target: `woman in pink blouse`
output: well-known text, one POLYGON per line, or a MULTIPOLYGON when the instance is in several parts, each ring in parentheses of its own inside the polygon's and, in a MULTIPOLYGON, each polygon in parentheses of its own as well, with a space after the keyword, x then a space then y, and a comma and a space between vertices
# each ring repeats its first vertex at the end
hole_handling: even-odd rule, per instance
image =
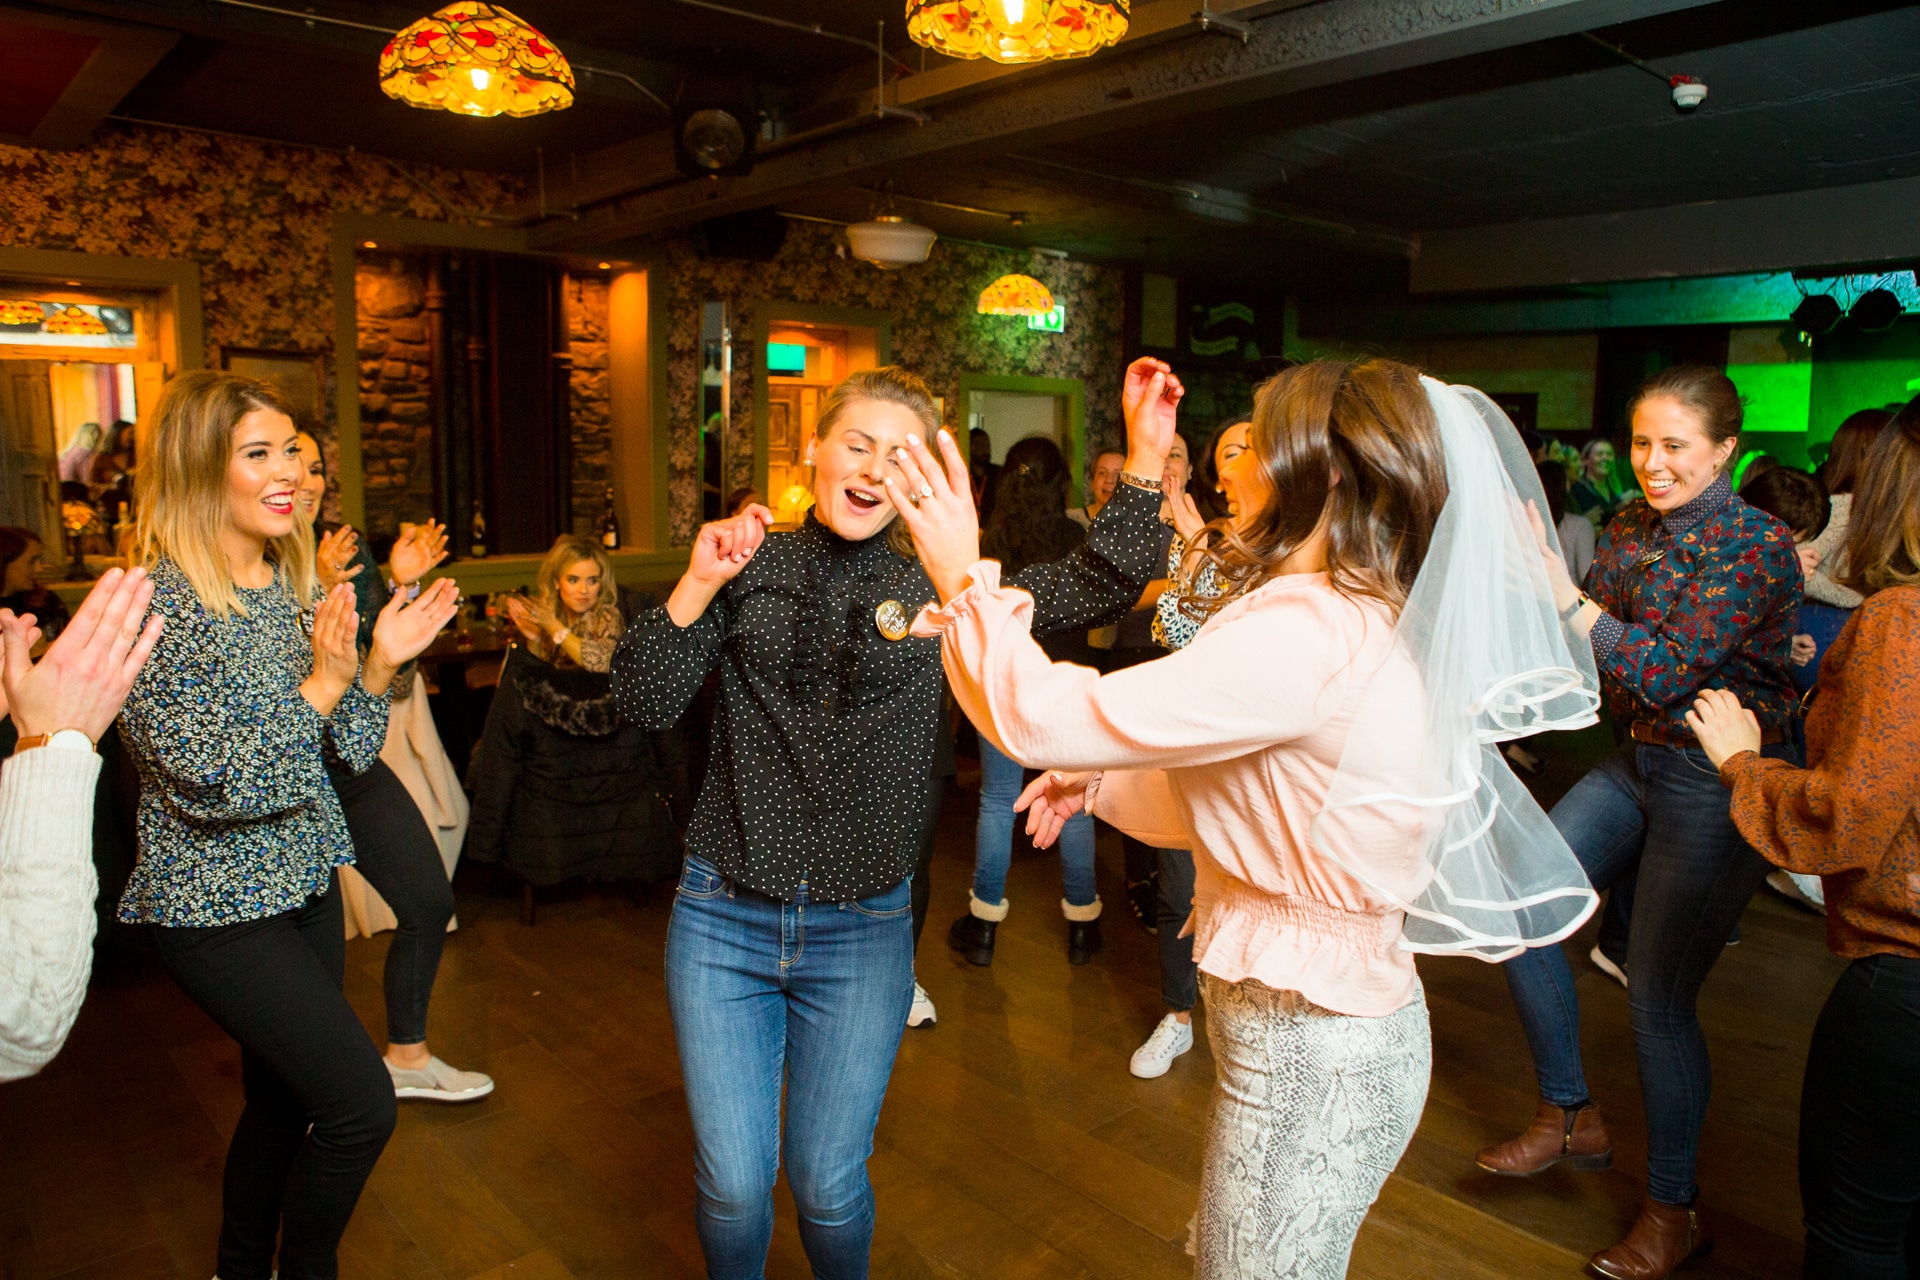
POLYGON ((1083 807, 1156 847, 1191 848, 1196 860, 1195 943, 1220 1079, 1210 1120, 1195 1240, 1199 1277, 1341 1277, 1365 1213, 1410 1140, 1424 1105, 1432 1050, 1414 950, 1466 952, 1492 959, 1573 931, 1594 901, 1563 842, 1544 876, 1537 850, 1506 866, 1504 847, 1518 831, 1550 848, 1551 827, 1506 771, 1493 744, 1540 726, 1592 718, 1594 677, 1574 667, 1542 573, 1529 566, 1549 539, 1520 500, 1537 494, 1537 479, 1513 428, 1479 393, 1444 387, 1391 360, 1320 362, 1288 370, 1261 389, 1249 449, 1233 463, 1237 491, 1262 506, 1254 517, 1208 526, 1195 550, 1226 585, 1225 595, 1183 602, 1207 622, 1189 646, 1165 658, 1108 675, 1049 661, 1028 635, 1029 596, 999 587, 998 564, 978 560, 977 529, 957 449, 943 436, 944 469, 921 446, 906 453, 897 504, 942 601, 917 626, 940 631, 954 694, 979 729, 1025 764, 1100 772, 1047 774, 1021 799, 1038 844, 1083 807), (1494 657, 1480 637, 1498 631, 1527 662, 1494 657))

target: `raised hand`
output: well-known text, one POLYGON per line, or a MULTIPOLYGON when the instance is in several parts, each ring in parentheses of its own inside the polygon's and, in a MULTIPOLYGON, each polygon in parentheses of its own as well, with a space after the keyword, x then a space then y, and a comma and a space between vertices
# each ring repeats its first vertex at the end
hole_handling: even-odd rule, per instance
POLYGON ((301 685, 301 692, 322 716, 328 715, 354 681, 359 669, 357 646, 358 616, 353 588, 342 583, 334 588, 317 604, 310 641, 314 659, 313 673, 301 685))
POLYGON ((357 535, 351 526, 344 525, 321 536, 316 556, 317 574, 323 591, 332 592, 335 587, 359 575, 366 566, 353 563, 358 547, 357 535))
POLYGON ((1069 819, 1085 809, 1086 789, 1094 774, 1047 771, 1027 785, 1014 804, 1014 812, 1028 812, 1026 829, 1036 849, 1051 847, 1069 819))
POLYGON ((0 642, 4 648, 4 668, 0 672, 0 714, 10 712, 22 737, 77 728, 97 743, 112 722, 160 636, 163 622, 157 615, 142 622, 154 590, 143 568, 109 570, 96 584, 65 630, 36 665, 30 651, 41 635, 33 617, 0 610, 0 642))
MULTIPOLYGON (((389 674, 420 654, 456 613, 461 593, 454 580, 442 577, 409 604, 396 595, 381 611, 373 629, 369 664, 370 670, 377 664, 389 674)), ((381 692, 369 685, 370 692, 381 692)))
POLYGON ((1149 357, 1141 357, 1133 362, 1126 371, 1122 399, 1128 439, 1127 471, 1136 475, 1156 477, 1161 475, 1165 460, 1174 443, 1178 403, 1185 394, 1184 386, 1165 362, 1149 357))
POLYGON ((936 434, 940 457, 934 457, 919 434, 912 434, 893 459, 901 476, 885 478, 890 500, 912 536, 919 557, 943 604, 966 588, 968 571, 979 558, 979 527, 966 464, 950 434, 944 428, 936 434))
POLYGON ((1581 588, 1573 582, 1564 559, 1549 542, 1544 521, 1534 501, 1529 499, 1526 504, 1527 515, 1541 555, 1556 610, 1563 611, 1581 595, 1581 588))
POLYGON ((389 571, 394 581, 403 586, 411 585, 446 558, 448 551, 448 540, 445 526, 429 518, 425 523, 404 528, 389 557, 389 571))

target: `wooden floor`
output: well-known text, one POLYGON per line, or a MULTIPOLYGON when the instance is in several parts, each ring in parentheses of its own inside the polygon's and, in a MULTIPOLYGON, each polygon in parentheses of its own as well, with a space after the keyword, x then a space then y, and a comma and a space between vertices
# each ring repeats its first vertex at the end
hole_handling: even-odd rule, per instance
MULTIPOLYGON (((1157 1082, 1131 1078, 1126 1059, 1161 1014, 1154 947, 1121 904, 1117 846, 1101 848, 1107 950, 1085 969, 1066 965, 1057 862, 1028 852, 1015 861, 995 965, 969 969, 945 947, 946 925, 964 906, 971 859, 971 795, 952 791, 919 967, 940 1012, 938 1027, 906 1033, 871 1166, 879 1200, 876 1277, 1010 1278, 1186 1276, 1185 1229, 1196 1202, 1202 1128, 1213 1071, 1204 1041, 1157 1082)), ((543 1280, 697 1276, 690 1138, 660 976, 669 896, 558 895, 531 929, 517 922, 517 899, 460 880, 460 931, 450 939, 432 1013, 432 1045, 451 1062, 492 1072, 500 1086, 491 1098, 459 1108, 404 1102, 398 1131, 372 1178, 342 1247, 347 1280, 543 1280)), ((159 973, 149 970, 96 983, 67 1050, 42 1077, 0 1088, 0 1261, 11 1280, 69 1277, 204 1280, 212 1273, 223 1149, 240 1107, 237 1049, 159 973)), ((1645 1141, 1623 991, 1586 964, 1584 942, 1576 960, 1591 1081, 1616 1135, 1617 1170, 1513 1182, 1477 1173, 1470 1154, 1528 1119, 1534 1094, 1528 1056, 1499 972, 1473 961, 1422 962, 1436 1043, 1431 1095, 1419 1133, 1361 1233, 1352 1274, 1381 1280, 1577 1276, 1588 1252, 1616 1240, 1637 1207, 1645 1141)), ((1689 1276, 1797 1277, 1801 1236, 1794 1170, 1798 1086, 1814 1015, 1840 966, 1823 948, 1821 921, 1762 891, 1702 1001, 1715 1062, 1715 1092, 1700 1159, 1704 1201, 1719 1226, 1720 1249, 1689 1276)), ((369 1027, 380 1028, 383 938, 349 943, 349 994, 369 1027)), ((797 1280, 808 1275, 784 1190, 769 1276, 797 1280)))

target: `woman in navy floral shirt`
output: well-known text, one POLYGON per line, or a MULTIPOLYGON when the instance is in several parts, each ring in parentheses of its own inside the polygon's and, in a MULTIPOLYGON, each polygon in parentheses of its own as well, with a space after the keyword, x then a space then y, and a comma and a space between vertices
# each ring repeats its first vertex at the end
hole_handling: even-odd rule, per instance
POLYGON ((344 927, 335 868, 352 861, 353 848, 326 767, 365 771, 385 739, 391 678, 453 616, 458 589, 443 580, 406 608, 397 598, 379 614, 364 669, 358 658, 353 587, 341 584, 315 605, 314 537, 295 505, 302 469, 289 403, 269 384, 224 373, 194 370, 172 380, 156 406, 152 445, 140 472, 139 543, 155 584, 151 611, 163 620, 161 639, 125 704, 120 729, 140 775, 139 861, 119 906, 122 921, 152 924, 162 959, 183 990, 241 1044, 246 1103, 227 1153, 217 1271, 224 1280, 268 1280, 279 1241, 279 1274, 287 1280, 333 1280, 337 1243, 395 1121, 395 1095, 378 1052, 343 995, 344 927))
MULTIPOLYGON (((1697 1217, 1694 1163, 1712 1074, 1695 1006, 1697 994, 1768 867, 1732 824, 1726 792, 1684 717, 1701 689, 1726 689, 1758 715, 1769 755, 1783 755, 1795 699, 1787 662, 1801 579, 1789 529, 1734 496, 1724 470, 1735 451, 1743 413, 1737 391, 1719 369, 1684 365, 1656 376, 1641 388, 1632 413, 1632 464, 1645 496, 1618 514, 1602 537, 1583 593, 1551 549, 1542 556, 1563 617, 1589 638, 1623 747, 1569 790, 1550 815, 1598 889, 1632 886, 1629 1001, 1649 1134, 1648 1197, 1626 1240, 1593 1256, 1591 1268, 1601 1276, 1650 1280, 1666 1275, 1707 1243, 1697 1217)), ((1479 1152, 1480 1167, 1508 1176, 1527 1176, 1564 1161, 1581 1170, 1610 1166, 1611 1142, 1587 1089, 1579 1053, 1578 1002, 1568 961, 1559 947, 1527 951, 1504 966, 1533 1054, 1542 1098, 1533 1124, 1522 1136, 1479 1152)))

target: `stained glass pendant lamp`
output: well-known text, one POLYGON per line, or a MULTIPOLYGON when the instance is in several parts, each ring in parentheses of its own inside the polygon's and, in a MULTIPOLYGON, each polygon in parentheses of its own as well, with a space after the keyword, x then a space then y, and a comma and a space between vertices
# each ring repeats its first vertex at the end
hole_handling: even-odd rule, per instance
POLYGON ((1015 64, 1084 57, 1114 44, 1126 34, 1129 24, 1129 0, 907 0, 906 17, 910 38, 929 49, 955 58, 987 58, 1000 63, 1015 64))
POLYGON ((980 314, 1022 316, 1045 315, 1053 310, 1054 302, 1050 291, 1039 281, 1023 274, 1009 274, 994 281, 979 296, 977 309, 980 314))
POLYGON ((413 106, 475 116, 529 116, 572 106, 575 78, 564 55, 531 25, 497 4, 453 3, 399 31, 383 50, 379 64, 380 85, 387 95, 413 106))

